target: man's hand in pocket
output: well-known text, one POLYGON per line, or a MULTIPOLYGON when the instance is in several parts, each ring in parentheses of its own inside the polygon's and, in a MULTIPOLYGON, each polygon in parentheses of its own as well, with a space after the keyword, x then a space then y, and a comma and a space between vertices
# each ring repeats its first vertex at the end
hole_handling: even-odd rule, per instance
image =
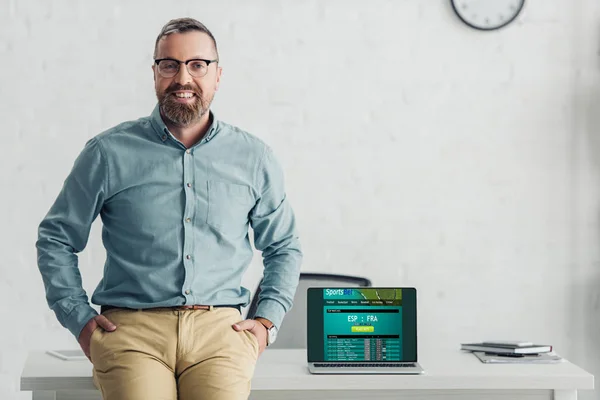
POLYGON ((78 341, 80 346, 87 358, 91 361, 90 354, 90 340, 93 332, 97 329, 102 329, 105 331, 111 332, 117 329, 116 325, 114 324, 103 315, 98 315, 93 318, 89 320, 82 330, 79 336, 78 341))

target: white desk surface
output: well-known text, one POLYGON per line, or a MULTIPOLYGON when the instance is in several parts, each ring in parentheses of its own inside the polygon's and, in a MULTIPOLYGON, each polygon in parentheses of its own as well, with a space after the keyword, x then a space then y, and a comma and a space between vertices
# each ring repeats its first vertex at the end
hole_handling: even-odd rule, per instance
MULTIPOLYGON (((575 390, 594 389, 594 376, 568 361, 557 364, 522 365, 512 364, 483 364, 474 355, 455 349, 449 349, 424 351, 420 357, 419 362, 426 371, 424 375, 414 376, 383 375, 312 375, 307 371, 306 350, 285 350, 273 349, 265 351, 259 359, 252 383, 252 391, 295 390, 351 390, 355 389, 384 390, 438 390, 473 389, 486 390, 509 389, 538 389, 575 390)), ((63 361, 40 351, 31 352, 25 364, 21 378, 21 390, 29 391, 38 390, 95 390, 91 379, 92 365, 87 361, 63 361)))

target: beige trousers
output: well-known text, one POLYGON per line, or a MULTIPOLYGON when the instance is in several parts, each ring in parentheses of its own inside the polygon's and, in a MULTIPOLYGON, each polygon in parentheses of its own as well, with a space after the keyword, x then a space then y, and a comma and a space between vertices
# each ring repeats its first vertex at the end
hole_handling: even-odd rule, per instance
POLYGON ((210 310, 171 310, 162 308, 155 310, 133 310, 111 309, 102 314, 117 325, 117 331, 107 332, 100 328, 92 333, 90 348, 90 355, 93 365, 94 384, 101 391, 104 400, 228 400, 247 399, 250 393, 251 382, 259 350, 257 338, 248 331, 237 332, 232 328, 233 324, 242 320, 240 313, 236 308, 214 308, 210 310))

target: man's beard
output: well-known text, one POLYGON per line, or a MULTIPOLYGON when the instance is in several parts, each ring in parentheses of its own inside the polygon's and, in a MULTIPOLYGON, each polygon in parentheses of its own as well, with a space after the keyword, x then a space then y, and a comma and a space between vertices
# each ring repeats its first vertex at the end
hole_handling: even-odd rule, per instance
POLYGON ((184 127, 189 126, 196 122, 209 111, 209 108, 212 101, 212 95, 210 98, 204 97, 202 92, 197 88, 187 85, 183 86, 179 85, 169 86, 163 93, 156 93, 160 108, 164 116, 175 125, 184 127), (178 103, 174 94, 175 91, 182 91, 180 90, 193 91, 194 95, 193 102, 189 104, 178 103))

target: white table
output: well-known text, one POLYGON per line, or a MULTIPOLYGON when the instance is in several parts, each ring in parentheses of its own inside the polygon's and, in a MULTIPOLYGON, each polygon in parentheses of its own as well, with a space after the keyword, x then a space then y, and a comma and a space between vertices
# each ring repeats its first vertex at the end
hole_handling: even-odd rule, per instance
MULTIPOLYGON (((304 350, 283 350, 269 349, 260 357, 252 383, 251 399, 287 400, 308 399, 346 400, 351 399, 406 399, 417 400, 432 399, 441 400, 478 399, 495 400, 536 399, 577 400, 577 390, 593 389, 595 377, 572 363, 533 365, 493 365, 481 363, 474 355, 454 349, 424 351, 419 361, 427 373, 418 376, 380 375, 310 375, 306 366, 306 354, 304 350)), ((62 361, 40 351, 31 353, 26 362, 21 379, 21 391, 33 391, 33 400, 101 400, 100 392, 94 389, 91 376, 93 366, 87 361, 62 361)))

